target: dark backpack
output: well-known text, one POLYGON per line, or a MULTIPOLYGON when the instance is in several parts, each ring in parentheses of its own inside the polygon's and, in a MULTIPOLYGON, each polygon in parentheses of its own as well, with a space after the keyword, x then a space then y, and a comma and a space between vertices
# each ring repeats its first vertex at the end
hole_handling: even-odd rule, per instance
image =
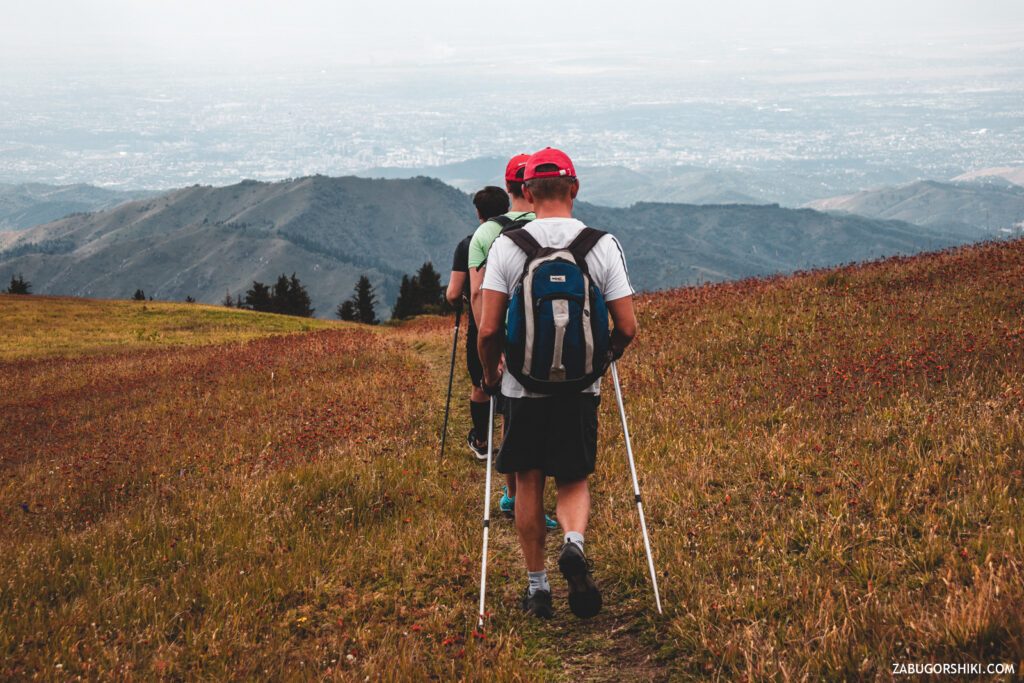
POLYGON ((505 353, 507 370, 529 391, 557 395, 578 393, 589 387, 607 371, 610 334, 606 302, 599 288, 590 278, 585 258, 605 232, 585 227, 566 248, 542 247, 526 230, 511 230, 505 235, 527 255, 524 270, 511 295, 506 323, 505 353))

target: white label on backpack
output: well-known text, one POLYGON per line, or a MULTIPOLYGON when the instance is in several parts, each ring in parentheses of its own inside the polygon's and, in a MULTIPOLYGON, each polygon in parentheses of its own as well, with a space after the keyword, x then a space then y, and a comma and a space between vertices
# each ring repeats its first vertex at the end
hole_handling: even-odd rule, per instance
POLYGON ((566 275, 551 275, 549 279, 551 282, 555 282, 564 283, 566 280, 566 275))

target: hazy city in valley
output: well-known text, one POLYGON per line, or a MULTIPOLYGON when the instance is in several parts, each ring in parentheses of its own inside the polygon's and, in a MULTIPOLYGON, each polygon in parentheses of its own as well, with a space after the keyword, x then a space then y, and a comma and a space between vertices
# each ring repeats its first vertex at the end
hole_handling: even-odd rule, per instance
POLYGON ((644 54, 641 45, 623 55, 561 54, 545 61, 529 55, 520 64, 476 54, 415 65, 332 64, 328 59, 299 66, 173 65, 68 66, 63 72, 46 63, 0 65, 0 182, 87 183, 109 188, 169 189, 196 183, 226 185, 245 179, 274 180, 312 175, 372 174, 374 169, 422 169, 534 148, 540 140, 572 150, 581 165, 629 169, 653 176, 698 169, 719 173, 718 186, 750 200, 796 205, 829 196, 921 179, 948 180, 972 170, 1024 164, 1024 42, 1020 32, 1005 27, 967 36, 943 35, 909 45, 894 39, 835 45, 824 40, 797 42, 734 39, 723 45, 680 46, 667 53, 644 54))

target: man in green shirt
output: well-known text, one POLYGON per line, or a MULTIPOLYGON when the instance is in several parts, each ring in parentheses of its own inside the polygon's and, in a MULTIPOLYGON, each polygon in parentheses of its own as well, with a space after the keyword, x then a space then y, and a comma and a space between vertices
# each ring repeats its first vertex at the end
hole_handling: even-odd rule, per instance
MULTIPOLYGON (((474 233, 469 247, 468 262, 470 277, 470 301, 472 310, 477 320, 482 312, 482 298, 480 290, 484 278, 487 256, 493 242, 501 234, 503 227, 501 223, 493 219, 482 223, 474 233)), ((526 154, 518 154, 508 161, 505 173, 506 189, 511 199, 509 211, 503 215, 511 221, 531 220, 535 217, 532 205, 523 195, 523 178, 526 162, 530 155, 526 154)))
MULTIPOLYGON (((507 225, 513 222, 520 224, 533 220, 535 216, 531 202, 523 196, 523 178, 529 154, 517 154, 510 159, 505 170, 506 190, 511 199, 509 211, 502 216, 482 222, 473 235, 469 244, 468 263, 470 286, 470 301, 472 314, 477 321, 482 312, 482 301, 481 288, 486 270, 487 256, 491 246, 507 225)), ((515 475, 508 475, 502 497, 499 503, 499 510, 507 515, 513 515, 516 490, 515 475)), ((545 515, 545 525, 549 530, 557 528, 557 522, 545 515)), ((485 190, 500 190, 499 188, 485 188, 485 190)))

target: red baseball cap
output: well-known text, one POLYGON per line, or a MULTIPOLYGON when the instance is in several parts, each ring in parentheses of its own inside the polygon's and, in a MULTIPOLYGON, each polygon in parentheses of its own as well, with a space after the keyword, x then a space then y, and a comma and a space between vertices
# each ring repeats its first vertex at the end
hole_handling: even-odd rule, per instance
POLYGON ((577 177, 571 158, 560 150, 548 147, 530 156, 525 168, 524 180, 553 177, 577 177), (538 167, 545 167, 543 171, 538 171, 538 167))
POLYGON ((524 153, 513 156, 509 161, 506 167, 505 174, 505 180, 509 182, 522 182, 524 179, 524 173, 525 167, 530 155, 524 153))

